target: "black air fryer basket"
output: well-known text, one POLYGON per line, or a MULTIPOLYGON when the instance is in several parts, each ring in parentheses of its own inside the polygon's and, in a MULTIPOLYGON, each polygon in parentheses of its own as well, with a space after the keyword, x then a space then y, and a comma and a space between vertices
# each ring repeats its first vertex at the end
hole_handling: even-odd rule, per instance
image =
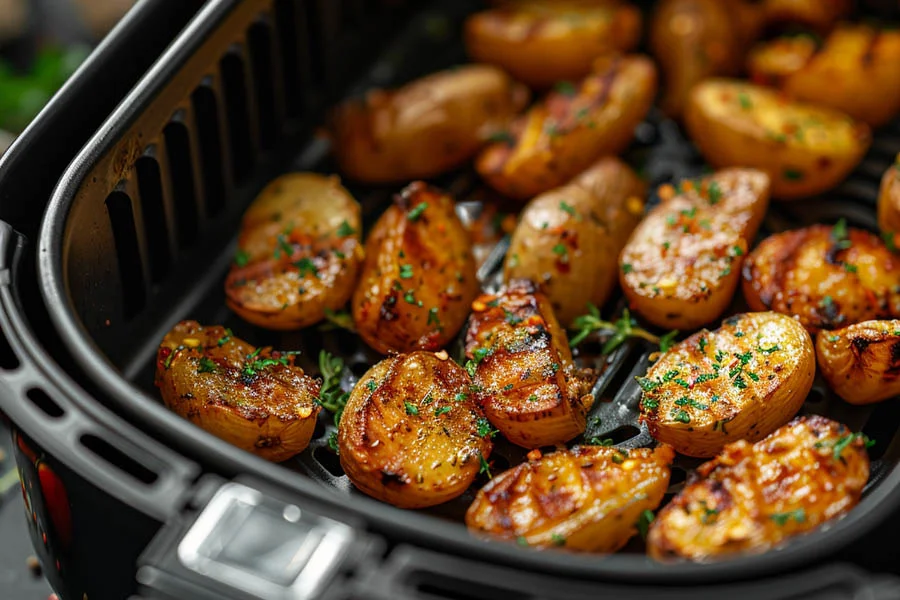
MULTIPOLYGON (((482 4, 473 0, 414 2, 362 0, 213 0, 206 3, 141 3, 3 160, 0 184, 0 237, 0 320, 6 340, 0 358, 0 404, 12 423, 33 539, 52 582, 64 598, 118 598, 136 592, 147 598, 483 598, 618 597, 900 598, 900 578, 872 571, 900 568, 861 553, 873 536, 890 542, 900 522, 900 442, 896 435, 900 403, 857 408, 840 401, 818 379, 802 411, 827 415, 875 439, 871 479, 859 506, 845 516, 768 553, 711 564, 659 564, 645 557, 639 538, 617 555, 602 556, 540 551, 472 538, 460 521, 472 493, 434 509, 403 512, 355 491, 326 443, 333 426, 323 413, 310 446, 299 458, 277 465, 238 450, 164 409, 152 381, 158 342, 175 323, 185 318, 228 326, 250 343, 302 350, 301 365, 315 375, 321 347, 346 360, 346 390, 379 358, 348 332, 309 330, 287 333, 264 331, 239 320, 225 308, 222 282, 231 260, 241 214, 267 181, 291 169, 335 173, 326 142, 314 136, 328 105, 372 87, 395 85, 466 60, 458 35, 463 18, 482 4), (112 106, 194 10, 200 10, 110 115, 112 106), (53 127, 72 127, 71 140, 53 153, 53 127), (121 81, 103 83, 114 76, 111 65, 120 65, 121 81), (88 92, 101 88, 94 105, 88 92)), ((846 217, 852 225, 875 230, 875 198, 881 176, 900 149, 900 123, 880 130, 867 158, 839 188, 821 198, 772 206, 761 234, 846 217)), ((578 359, 602 370, 586 437, 610 438, 623 449, 652 444, 652 439, 637 419, 640 391, 633 379, 646 371, 650 348, 636 341, 603 358, 586 351, 578 359)), ((674 123, 652 112, 625 158, 643 171, 651 187, 704 172, 702 160, 674 123)), ((463 169, 432 182, 454 194, 463 221, 478 218, 485 190, 472 172, 463 169)), ((361 203, 368 227, 398 190, 345 184, 361 203)), ((505 244, 501 241, 482 264, 479 275, 485 289, 496 287, 505 244)), ((495 471, 521 460, 523 451, 497 444, 495 471)), ((696 462, 681 458, 673 468, 671 492, 677 491, 696 462)))

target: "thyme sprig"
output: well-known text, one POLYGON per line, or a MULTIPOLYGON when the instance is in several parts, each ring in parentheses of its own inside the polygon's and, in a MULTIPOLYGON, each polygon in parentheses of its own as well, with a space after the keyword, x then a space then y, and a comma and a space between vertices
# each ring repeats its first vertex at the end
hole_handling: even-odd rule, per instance
POLYGON ((588 302, 588 313, 577 317, 573 322, 573 331, 577 332, 569 343, 573 347, 578 345, 594 332, 609 335, 601 350, 601 354, 608 354, 612 352, 630 338, 641 338, 659 346, 661 352, 667 351, 674 343, 674 339, 679 332, 674 330, 662 336, 658 336, 638 326, 637 321, 632 317, 628 309, 624 309, 621 317, 613 322, 602 320, 599 309, 594 305, 588 302))

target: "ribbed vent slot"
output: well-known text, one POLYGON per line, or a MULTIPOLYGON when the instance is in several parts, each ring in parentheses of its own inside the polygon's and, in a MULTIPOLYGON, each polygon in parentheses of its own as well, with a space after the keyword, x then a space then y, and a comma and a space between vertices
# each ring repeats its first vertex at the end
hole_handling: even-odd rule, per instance
POLYGON ((279 125, 280 127, 281 106, 276 97, 276 80, 274 73, 276 68, 271 27, 267 23, 255 22, 248 31, 248 46, 253 72, 253 81, 256 94, 256 100, 259 128, 260 151, 270 150, 275 144, 279 125))
POLYGON ((301 90, 300 45, 303 39, 300 32, 299 12, 295 0, 277 0, 274 4, 274 22, 277 29, 279 52, 283 75, 283 85, 285 105, 285 113, 290 118, 302 114, 301 90))
POLYGON ((148 485, 154 483, 158 478, 157 474, 128 456, 105 440, 91 434, 85 434, 80 437, 81 444, 97 456, 143 483, 148 485))
POLYGON ((218 214, 224 208, 226 195, 225 174, 225 162, 219 116, 219 107, 215 94, 211 88, 204 85, 196 89, 192 95, 192 110, 197 128, 200 160, 207 216, 212 217, 218 214))
POLYGON ((230 52, 222 58, 220 64, 225 104, 228 121, 228 128, 230 136, 231 162, 235 186, 243 184, 253 168, 254 155, 247 86, 248 80, 244 63, 241 57, 235 52, 230 52))
POLYGON ((64 410, 45 392, 38 388, 31 388, 27 390, 26 395, 30 401, 49 417, 54 418, 58 418, 64 415, 64 410))
POLYGON ((196 239, 198 231, 198 209, 189 134, 186 126, 178 121, 171 121, 164 129, 164 137, 167 154, 174 203, 179 248, 186 248, 192 245, 196 239))
POLYGON ((150 156, 143 156, 136 161, 136 169, 141 209, 150 259, 150 272, 151 280, 154 284, 162 281, 168 270, 172 259, 169 232, 165 211, 160 170, 158 162, 150 156))
POLYGON ((131 199, 128 195, 119 191, 111 193, 107 198, 106 204, 115 243, 118 264, 122 290, 123 314, 126 319, 130 319, 140 312, 146 302, 146 290, 136 232, 133 207, 131 199))

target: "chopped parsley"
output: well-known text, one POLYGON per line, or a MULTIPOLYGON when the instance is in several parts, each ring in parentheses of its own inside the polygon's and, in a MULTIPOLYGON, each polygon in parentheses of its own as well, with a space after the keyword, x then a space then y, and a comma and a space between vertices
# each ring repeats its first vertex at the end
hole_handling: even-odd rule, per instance
POLYGON ((563 257, 567 256, 568 251, 565 245, 560 242, 553 247, 552 252, 557 255, 563 257))
POLYGON ((299 277, 305 277, 310 273, 317 277, 319 277, 318 269, 309 257, 304 257, 293 264, 298 269, 299 277))
POLYGON ((554 533, 550 535, 552 541, 555 546, 564 546, 566 543, 566 538, 560 534, 554 533))
POLYGON ((554 90, 559 93, 567 97, 572 97, 576 95, 577 91, 574 84, 569 81, 558 81, 554 86, 554 90))
POLYGON ((760 347, 758 349, 759 353, 770 354, 777 351, 781 349, 779 345, 775 344, 768 348, 764 348, 760 347))
POLYGON ((367 389, 371 392, 374 392, 377 388, 377 384, 375 380, 374 379, 370 379, 366 384, 367 389))
POLYGON ((621 269, 622 267, 622 272, 626 274, 634 272, 633 271, 633 266, 629 263, 623 263, 621 269))
MULTIPOLYGON (((328 411, 333 413, 335 426, 339 426, 340 420, 345 406, 350 394, 343 391, 340 385, 344 364, 342 358, 333 356, 323 349, 319 355, 319 369, 323 380, 317 402, 328 411)), ((374 379, 366 383, 370 390, 374 392, 375 384, 374 379)))
POLYGON ((234 263, 239 267, 243 267, 248 264, 250 259, 250 255, 245 251, 241 249, 238 249, 234 257, 234 263))
POLYGON ((452 409, 452 407, 448 405, 447 405, 435 409, 434 414, 435 417, 445 414, 449 413, 452 409))
POLYGON ((698 344, 700 352, 704 352, 705 354, 705 349, 708 344, 706 337, 701 337, 698 344))
POLYGON ((221 347, 232 339, 233 333, 231 329, 225 328, 225 333, 217 342, 217 347, 221 347))
POLYGON ((422 215, 428 207, 428 205, 426 202, 422 202, 415 207, 408 213, 407 218, 410 221, 417 221, 422 215))
POLYGON ((561 201, 559 204, 560 209, 565 212, 572 216, 576 216, 576 212, 575 208, 564 201, 561 201))
POLYGON ((649 528, 655 517, 654 513, 650 509, 645 509, 640 514, 635 526, 643 539, 646 539, 649 528))
POLYGON ((438 314, 438 307, 432 307, 429 311, 428 315, 427 324, 429 326, 434 325, 438 327, 438 328, 442 327, 438 314))
POLYGON ((739 92, 737 96, 739 103, 742 109, 746 110, 750 110, 752 107, 752 102, 748 94, 743 92, 739 92))
POLYGON ((407 415, 415 416, 419 416, 419 411, 418 407, 413 404, 409 402, 404 402, 405 411, 407 415))
POLYGON ((216 363, 209 358, 204 356, 200 358, 197 373, 217 373, 217 367, 216 363))
POLYGON ((686 424, 690 423, 691 421, 690 415, 683 409, 674 409, 672 412, 671 417, 676 421, 686 424))
POLYGON ((534 394, 531 394, 528 398, 527 400, 530 402, 536 402, 538 401, 538 397, 534 394))
POLYGON ((708 195, 710 204, 713 205, 717 204, 721 200, 722 192, 718 182, 714 181, 710 181, 708 185, 708 195))
POLYGON ((514 136, 510 132, 506 131, 500 131, 492 134, 488 136, 487 141, 495 143, 505 143, 511 146, 515 144, 516 140, 514 136))
POLYGON ((489 480, 492 476, 490 470, 490 466, 488 462, 482 453, 479 453, 480 466, 479 470, 479 474, 486 474, 489 480))
POLYGON ((804 523, 806 519, 805 511, 802 507, 791 511, 780 513, 774 513, 768 516, 777 526, 784 526, 789 520, 793 519, 798 523, 804 523))
POLYGON ((839 249, 846 249, 850 247, 851 243, 849 239, 849 234, 846 219, 841 217, 833 227, 830 236, 831 238, 839 249))
MULTIPOLYGON (((785 168, 783 172, 783 177, 790 181, 798 181, 803 179, 804 175, 803 171, 797 169, 789 168, 785 168)), ((781 136, 781 141, 785 141, 785 136, 781 136)))
POLYGON ((485 417, 481 417, 476 421, 477 432, 478 436, 483 437, 494 437, 498 432, 498 430, 494 429, 489 421, 485 417))
POLYGON ((343 220, 339 227, 336 234, 340 237, 345 237, 353 235, 357 232, 346 220, 343 220))
POLYGON ((869 448, 875 444, 875 440, 869 440, 865 434, 859 432, 843 436, 836 441, 833 448, 833 456, 834 460, 843 460, 842 454, 845 449, 849 446, 857 439, 862 439, 864 442, 864 447, 869 448))
POLYGON ((409 264, 402 264, 399 268, 399 277, 402 279, 411 279, 414 275, 412 266, 409 264))

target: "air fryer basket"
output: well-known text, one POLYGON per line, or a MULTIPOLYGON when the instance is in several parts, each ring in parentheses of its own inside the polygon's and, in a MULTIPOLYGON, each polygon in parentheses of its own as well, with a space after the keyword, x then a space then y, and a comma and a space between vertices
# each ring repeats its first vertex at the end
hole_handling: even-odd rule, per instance
MULTIPOLYGON (((154 357, 159 340, 172 325, 183 318, 223 324, 254 344, 302 350, 301 365, 314 374, 320 347, 346 359, 345 389, 379 358, 348 332, 309 330, 287 333, 264 331, 239 320, 224 307, 222 281, 232 257, 240 215, 259 190, 276 175, 291 170, 337 171, 327 156, 327 143, 313 136, 328 104, 376 85, 392 85, 465 60, 458 33, 463 17, 480 4, 470 0, 429 2, 397 33, 392 25, 403 11, 387 2, 308 0, 220 0, 211 2, 91 140, 60 181, 44 219, 39 242, 39 281, 52 320, 65 344, 114 409, 174 447, 189 450, 227 472, 250 472, 326 501, 339 502, 361 518, 443 546, 531 569, 576 572, 581 576, 621 580, 638 577, 646 583, 723 579, 784 570, 829 552, 868 531, 900 503, 900 446, 896 434, 900 405, 896 402, 856 408, 837 399, 818 378, 802 411, 826 415, 874 438, 871 479, 860 505, 846 517, 769 553, 716 564, 666 566, 647 560, 637 539, 621 554, 605 557, 533 551, 472 539, 457 522, 471 499, 470 494, 429 511, 398 511, 355 492, 327 444, 331 416, 323 414, 310 448, 297 459, 276 467, 238 451, 166 411, 153 385, 154 357), (374 65, 366 58, 377 54, 360 30, 381 31, 384 44, 374 65)), ((880 130, 866 159, 844 184, 823 198, 772 206, 760 236, 792 227, 846 217, 852 225, 875 230, 875 203, 880 177, 900 148, 900 124, 880 130)), ((633 378, 646 370, 650 347, 633 341, 605 358, 588 345, 578 360, 601 371, 586 437, 612 438, 623 449, 654 443, 637 419, 640 391, 633 378)), ((654 113, 637 129, 637 138, 626 157, 654 186, 704 172, 703 162, 675 124, 654 113)), ((488 194, 470 171, 462 169, 432 182, 454 193, 463 220, 476 219, 488 194)), ((361 187, 344 182, 361 203, 368 228, 398 188, 361 187)), ((498 284, 504 246, 502 240, 483 263, 478 275, 487 290, 498 284)), ((495 472, 522 459, 522 449, 498 443, 493 459, 495 472)), ((675 465, 670 492, 676 491, 697 462, 681 457, 675 465)), ((622 308, 619 300, 604 308, 607 317, 622 308)))

